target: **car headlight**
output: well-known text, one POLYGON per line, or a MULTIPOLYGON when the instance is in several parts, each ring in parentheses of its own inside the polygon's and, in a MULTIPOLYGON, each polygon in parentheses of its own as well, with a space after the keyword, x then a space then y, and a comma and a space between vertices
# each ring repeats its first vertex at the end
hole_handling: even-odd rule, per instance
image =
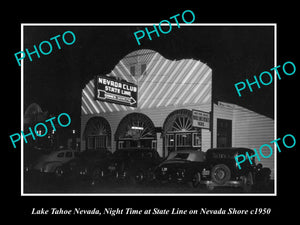
POLYGON ((178 169, 177 173, 176 171, 177 176, 179 176, 184 177, 185 175, 185 169, 178 169))
POLYGON ((88 171, 87 172, 87 168, 82 169, 80 171, 80 175, 86 175, 88 171))

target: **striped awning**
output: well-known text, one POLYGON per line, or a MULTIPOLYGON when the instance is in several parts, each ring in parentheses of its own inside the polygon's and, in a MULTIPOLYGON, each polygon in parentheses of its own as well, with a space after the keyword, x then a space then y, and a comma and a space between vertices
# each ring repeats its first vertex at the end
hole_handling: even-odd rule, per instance
MULTIPOLYGON (((143 109, 173 106, 182 106, 190 104, 204 104, 211 102, 212 80, 212 70, 205 64, 199 61, 192 59, 172 60, 168 60, 158 53, 152 50, 146 49, 142 49, 133 52, 124 57, 107 76, 114 76, 138 85, 138 108, 143 109)), ((95 100, 94 96, 95 92, 94 80, 92 78, 86 85, 82 92, 82 114, 92 114, 133 110, 136 108, 95 100)))

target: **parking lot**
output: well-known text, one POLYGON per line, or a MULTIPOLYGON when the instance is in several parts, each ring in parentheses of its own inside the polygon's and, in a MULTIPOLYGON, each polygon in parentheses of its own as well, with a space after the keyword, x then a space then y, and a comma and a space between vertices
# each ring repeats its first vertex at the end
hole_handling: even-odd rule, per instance
MULTIPOLYGON (((189 187, 187 184, 175 183, 162 183, 152 182, 145 184, 133 184, 131 183, 118 181, 110 179, 101 182, 94 185, 87 181, 81 180, 60 180, 50 175, 32 174, 27 174, 24 178, 24 193, 43 193, 47 194, 52 193, 63 193, 74 194, 79 193, 86 194, 90 193, 95 194, 103 194, 107 193, 111 194, 113 193, 120 194, 124 193, 143 194, 154 194, 159 193, 178 194, 182 193, 185 194, 192 193, 190 194, 205 193, 211 194, 218 193, 245 193, 241 188, 231 187, 215 187, 215 189, 211 191, 207 190, 206 186, 201 186, 201 185, 196 188, 189 187)), ((267 187, 253 186, 252 190, 248 193, 274 193, 273 185, 274 186, 272 181, 267 187)))

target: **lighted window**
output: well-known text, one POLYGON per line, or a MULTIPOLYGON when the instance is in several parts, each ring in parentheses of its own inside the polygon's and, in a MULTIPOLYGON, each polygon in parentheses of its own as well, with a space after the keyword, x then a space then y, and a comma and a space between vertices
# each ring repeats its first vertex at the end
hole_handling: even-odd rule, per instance
POLYGON ((188 147, 192 145, 192 137, 191 133, 184 133, 180 134, 176 134, 176 146, 179 147, 188 147))
POLYGON ((193 146, 196 147, 201 147, 201 133, 193 133, 193 146))

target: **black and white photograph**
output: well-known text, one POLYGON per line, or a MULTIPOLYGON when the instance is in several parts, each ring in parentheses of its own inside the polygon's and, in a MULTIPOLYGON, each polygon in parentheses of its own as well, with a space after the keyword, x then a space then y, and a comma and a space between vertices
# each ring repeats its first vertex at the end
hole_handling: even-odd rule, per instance
POLYGON ((274 85, 269 76, 257 76, 262 72, 275 67, 276 25, 272 24, 204 24, 170 24, 159 25, 111 24, 72 24, 68 25, 42 24, 23 24, 23 35, 26 54, 20 53, 18 61, 24 61, 24 133, 31 127, 37 138, 27 135, 28 143, 24 143, 23 188, 24 194, 76 193, 81 194, 209 194, 276 194, 276 170, 275 155, 269 147, 259 148, 275 139, 274 100, 274 85), (144 38, 135 38, 138 33, 146 34, 144 38), (163 34, 168 28, 169 34, 163 34))
POLYGON ((129 4, 125 7, 116 3, 112 8, 100 3, 70 3, 66 9, 62 4, 48 3, 32 6, 27 1, 25 6, 13 6, 8 11, 3 30, 4 42, 3 96, 8 103, 2 107, 6 113, 7 139, 8 146, 3 155, 2 182, 5 198, 3 214, 12 221, 19 219, 31 223, 38 220, 56 223, 67 219, 68 223, 75 221, 103 223, 130 220, 145 222, 151 220, 163 223, 161 219, 179 222, 208 222, 228 218, 230 223, 249 221, 256 223, 277 218, 291 218, 297 214, 299 207, 292 203, 298 196, 297 172, 298 160, 296 133, 298 117, 297 112, 297 27, 293 4, 287 2, 265 6, 253 2, 236 4, 227 2, 221 5, 214 2, 212 7, 199 1, 198 7, 189 7, 175 2, 167 7, 150 3, 129 4))

